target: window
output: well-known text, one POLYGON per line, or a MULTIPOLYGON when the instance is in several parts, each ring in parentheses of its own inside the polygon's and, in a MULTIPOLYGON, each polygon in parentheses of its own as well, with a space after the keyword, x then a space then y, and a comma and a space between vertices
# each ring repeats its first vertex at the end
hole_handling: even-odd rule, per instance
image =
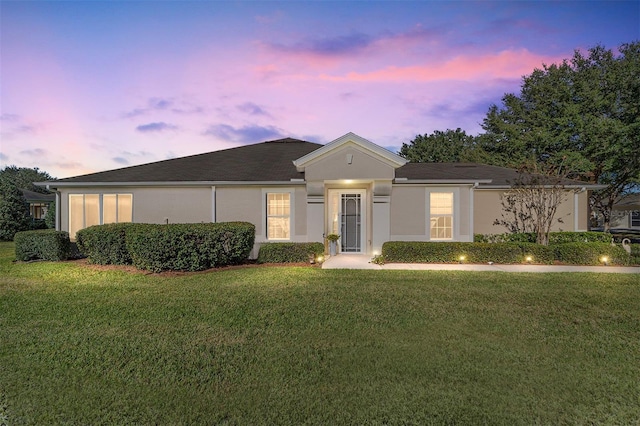
POLYGON ((132 221, 132 194, 69 194, 69 233, 72 239, 75 239, 76 232, 90 226, 102 224, 128 222, 132 221))
POLYGON ((640 227, 640 211, 636 210, 634 211, 632 211, 630 217, 630 226, 633 227, 640 227))
POLYGON ((130 222, 132 221, 132 194, 103 194, 103 224, 113 223, 130 222))
POLYGON ((445 193, 435 192, 430 192, 430 240, 449 240, 453 239, 453 204, 454 194, 449 192, 445 193))
POLYGON ((291 207, 290 209, 291 194, 288 192, 283 192, 281 193, 267 193, 267 218, 266 222, 267 232, 267 239, 272 240, 290 240, 290 215, 291 207))

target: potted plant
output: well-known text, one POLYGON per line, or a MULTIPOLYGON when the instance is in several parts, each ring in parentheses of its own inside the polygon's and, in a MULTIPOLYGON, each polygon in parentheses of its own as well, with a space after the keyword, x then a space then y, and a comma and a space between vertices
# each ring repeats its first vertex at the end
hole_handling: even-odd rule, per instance
POLYGON ((337 254, 337 241, 340 237, 340 235, 331 233, 333 234, 328 234, 326 237, 329 242, 329 253, 332 257, 333 256, 337 254))

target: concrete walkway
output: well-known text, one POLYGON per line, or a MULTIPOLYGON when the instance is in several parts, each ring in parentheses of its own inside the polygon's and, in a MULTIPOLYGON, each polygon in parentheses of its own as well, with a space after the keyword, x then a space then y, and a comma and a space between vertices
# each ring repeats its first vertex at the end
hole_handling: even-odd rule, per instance
POLYGON ((611 273, 623 273, 640 274, 640 267, 596 266, 545 265, 528 265, 478 264, 433 264, 411 263, 390 263, 383 265, 378 265, 370 263, 371 257, 366 255, 354 255, 340 254, 336 256, 328 257, 322 265, 322 269, 361 269, 384 270, 408 270, 461 271, 484 271, 517 272, 588 272, 611 273))

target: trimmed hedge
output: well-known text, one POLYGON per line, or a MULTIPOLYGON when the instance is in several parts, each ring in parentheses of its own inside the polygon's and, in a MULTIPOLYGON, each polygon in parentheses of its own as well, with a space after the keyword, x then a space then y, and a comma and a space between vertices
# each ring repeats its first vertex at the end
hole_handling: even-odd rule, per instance
POLYGON ((257 263, 292 263, 309 262, 310 255, 316 257, 324 253, 324 245, 319 242, 313 242, 309 243, 263 243, 260 247, 257 263))
POLYGON ((383 244, 382 253, 385 262, 416 263, 460 263, 460 256, 464 256, 464 263, 486 263, 491 262, 504 264, 519 263, 525 263, 527 255, 533 257, 533 263, 552 263, 554 259, 554 250, 548 247, 531 243, 481 243, 459 242, 387 242, 383 244))
POLYGON ((66 260, 70 257, 71 247, 69 234, 63 231, 47 230, 36 230, 32 231, 24 231, 16 233, 14 237, 16 259, 22 261, 38 260, 59 261, 66 260))
POLYGON ((140 224, 127 228, 126 233, 126 246, 131 256, 133 265, 139 268, 157 272, 169 270, 190 271, 198 271, 214 267, 238 264, 247 259, 253 247, 255 238, 255 226, 247 222, 227 222, 223 223, 189 224, 170 224, 166 225, 140 224))
POLYGON ((580 242, 557 244, 546 246, 533 243, 479 243, 457 242, 387 242, 383 244, 382 252, 385 262, 414 263, 456 263, 460 261, 460 256, 465 256, 464 262, 475 263, 484 263, 491 262, 503 264, 510 264, 525 263, 528 255, 532 256, 532 263, 541 264, 551 264, 555 261, 568 264, 579 265, 602 265, 602 256, 607 256, 609 265, 628 265, 632 262, 632 258, 622 247, 600 242, 580 242))
POLYGON ((628 253, 621 247, 617 246, 613 246, 609 243, 602 243, 592 242, 590 243, 569 243, 554 245, 553 247, 557 260, 563 263, 583 265, 602 265, 602 256, 607 256, 609 260, 607 264, 614 265, 628 265, 631 259, 628 253))
POLYGON ((124 265, 131 264, 132 260, 126 245, 126 230, 139 225, 131 223, 98 225, 85 228, 77 232, 76 237, 76 241, 79 251, 88 258, 89 262, 104 265, 110 264, 119 265, 124 265))
MULTIPOLYGON (((586 242, 611 242, 612 235, 610 233, 596 232, 551 232, 549 235, 549 244, 556 244, 586 242)), ((536 233, 505 233, 503 234, 474 234, 474 242, 489 243, 524 242, 536 243, 536 233)))

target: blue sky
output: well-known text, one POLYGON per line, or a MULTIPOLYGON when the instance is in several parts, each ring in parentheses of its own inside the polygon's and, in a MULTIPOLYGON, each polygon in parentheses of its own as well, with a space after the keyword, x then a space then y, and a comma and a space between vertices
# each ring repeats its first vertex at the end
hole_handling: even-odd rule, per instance
POLYGON ((599 43, 610 49, 640 39, 640 1, 539 1, 488 2, 454 1, 303 2, 187 1, 0 1, 0 166, 38 167, 60 178, 286 137, 294 137, 325 143, 351 131, 393 151, 419 134, 459 127, 475 135, 490 104, 499 102, 504 92, 518 92, 522 76, 541 66, 570 58, 575 49, 584 50, 599 43))

